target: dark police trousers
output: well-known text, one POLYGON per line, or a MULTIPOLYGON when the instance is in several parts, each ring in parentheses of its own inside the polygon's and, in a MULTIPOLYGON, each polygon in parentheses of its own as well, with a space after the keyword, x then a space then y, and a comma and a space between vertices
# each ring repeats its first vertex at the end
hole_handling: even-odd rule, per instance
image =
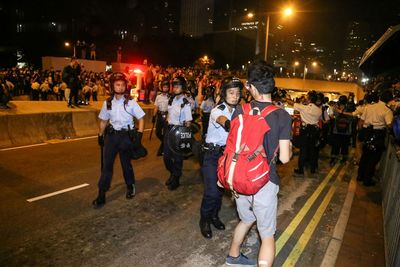
POLYGON ((104 164, 100 178, 98 184, 99 189, 103 191, 107 191, 110 187, 112 177, 113 173, 113 167, 115 159, 118 153, 119 153, 120 160, 126 185, 132 185, 135 181, 134 176, 129 150, 132 146, 132 142, 130 139, 127 131, 114 131, 114 132, 106 134, 105 138, 105 142, 103 154, 104 164))
POLYGON ((217 173, 218 159, 222 154, 222 150, 217 149, 215 150, 206 151, 205 154, 202 167, 202 171, 204 182, 204 192, 200 212, 202 218, 207 219, 218 217, 218 213, 221 207, 222 201, 223 189, 217 186, 217 173))
POLYGON ((298 162, 298 168, 300 172, 304 172, 304 166, 306 162, 309 162, 310 170, 311 174, 315 172, 317 165, 317 147, 316 147, 319 136, 319 128, 315 125, 307 125, 301 127, 299 139, 300 141, 300 152, 298 162))
POLYGON ((169 148, 168 143, 167 136, 168 138, 168 131, 174 126, 172 125, 168 125, 165 132, 164 139, 164 149, 164 153, 163 158, 166 169, 174 176, 179 178, 182 174, 183 161, 184 157, 175 153, 169 148))
POLYGON ((372 130, 375 140, 373 143, 373 147, 368 146, 365 140, 364 142, 362 151, 362 155, 360 159, 357 179, 363 181, 367 183, 371 182, 373 177, 375 174, 375 169, 381 158, 383 152, 385 148, 384 142, 386 135, 386 128, 381 130, 372 130))
POLYGON ((157 138, 161 141, 160 147, 160 151, 163 151, 164 141, 164 136, 166 132, 167 121, 166 120, 167 116, 167 112, 157 112, 156 121, 156 126, 155 124, 156 130, 156 134, 157 138))

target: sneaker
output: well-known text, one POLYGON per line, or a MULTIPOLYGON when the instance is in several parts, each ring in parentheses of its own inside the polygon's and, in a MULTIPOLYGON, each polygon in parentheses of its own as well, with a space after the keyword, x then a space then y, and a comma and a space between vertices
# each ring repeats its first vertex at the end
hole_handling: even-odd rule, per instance
POLYGON ((245 256, 244 254, 240 253, 241 254, 237 257, 233 257, 228 255, 226 258, 226 265, 233 266, 256 266, 256 261, 254 260, 252 260, 245 256))

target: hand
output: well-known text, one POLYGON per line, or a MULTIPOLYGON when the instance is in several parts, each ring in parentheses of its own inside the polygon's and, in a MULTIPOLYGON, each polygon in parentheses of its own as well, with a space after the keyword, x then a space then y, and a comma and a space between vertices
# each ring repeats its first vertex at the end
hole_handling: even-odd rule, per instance
POLYGON ((154 124, 156 120, 156 116, 154 115, 152 118, 152 123, 154 124))
POLYGON ((99 146, 103 147, 104 145, 104 135, 100 135, 99 133, 98 138, 98 142, 99 146))
POLYGON ((224 128, 226 132, 229 132, 230 128, 230 120, 226 120, 224 124, 224 128))

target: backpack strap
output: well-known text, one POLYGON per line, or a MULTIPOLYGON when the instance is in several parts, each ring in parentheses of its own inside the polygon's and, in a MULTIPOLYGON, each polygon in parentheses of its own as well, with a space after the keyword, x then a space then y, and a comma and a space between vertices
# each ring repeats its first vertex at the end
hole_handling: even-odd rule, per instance
POLYGON ((261 112, 261 116, 266 117, 271 113, 276 110, 281 109, 273 104, 272 104, 270 105, 269 105, 262 110, 261 112))
POLYGON ((246 103, 242 105, 242 108, 243 114, 250 114, 250 112, 252 108, 251 109, 251 105, 250 103, 246 103))

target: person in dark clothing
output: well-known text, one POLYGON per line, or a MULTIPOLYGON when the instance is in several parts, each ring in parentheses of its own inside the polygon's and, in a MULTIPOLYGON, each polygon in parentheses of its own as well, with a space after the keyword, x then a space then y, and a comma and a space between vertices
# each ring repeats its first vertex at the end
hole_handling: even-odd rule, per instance
POLYGON ((79 77, 81 70, 80 64, 79 63, 75 57, 72 57, 71 60, 70 64, 66 66, 63 70, 62 77, 62 79, 67 85, 70 90, 70 94, 68 103, 68 107, 73 108, 73 105, 78 106, 78 93, 80 86, 80 81, 79 77))

